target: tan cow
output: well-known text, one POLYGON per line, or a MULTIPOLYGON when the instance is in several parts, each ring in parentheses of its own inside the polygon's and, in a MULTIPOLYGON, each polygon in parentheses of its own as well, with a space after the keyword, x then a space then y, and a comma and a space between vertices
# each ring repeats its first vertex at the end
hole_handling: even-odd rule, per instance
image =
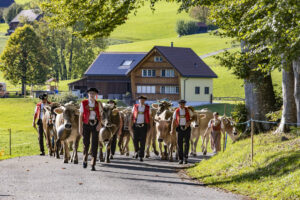
POLYGON ((69 158, 74 164, 78 164, 78 150, 79 142, 81 137, 80 136, 78 127, 79 125, 79 110, 78 106, 70 103, 69 103, 54 109, 54 111, 57 115, 55 124, 57 132, 56 149, 56 155, 59 159, 59 155, 58 151, 61 144, 63 144, 64 150, 64 163, 68 163, 69 158), (70 156, 69 149, 69 148, 72 144, 73 146, 72 151, 72 156, 70 156))
MULTIPOLYGON (((118 135, 118 141, 119 139, 118 145, 120 150, 120 154, 122 155, 126 154, 126 156, 129 156, 129 151, 130 133, 129 129, 130 125, 130 120, 132 109, 133 108, 129 107, 125 109, 124 109, 120 112, 122 120, 123 120, 123 125, 121 135, 118 135)), ((118 109, 119 111, 119 108, 118 109)))
POLYGON ((159 144, 160 154, 162 160, 166 160, 169 159, 169 161, 173 161, 173 152, 175 151, 177 143, 176 140, 176 133, 170 133, 171 130, 172 118, 173 113, 169 110, 164 110, 160 115, 156 115, 155 117, 156 127, 157 136, 157 140, 159 144), (164 153, 162 150, 162 142, 164 146, 164 153))
MULTIPOLYGON (((207 126, 209 122, 213 117, 213 112, 207 109, 201 109, 203 110, 193 112, 195 113, 194 117, 196 118, 192 121, 191 126, 191 135, 190 139, 191 147, 191 153, 189 153, 193 156, 196 156, 197 154, 196 152, 198 141, 200 137, 200 135, 203 142, 205 139, 204 134, 205 136, 205 131, 207 130, 207 126)), ((209 137, 207 134, 206 137, 209 137)))
POLYGON ((54 141, 58 140, 57 139, 57 135, 56 132, 55 123, 56 115, 57 115, 54 111, 54 109, 60 107, 60 104, 55 102, 51 104, 44 107, 43 110, 43 120, 42 118, 43 123, 43 127, 46 139, 46 143, 48 148, 49 155, 52 156, 56 151, 56 146, 54 141))
POLYGON ((110 155, 112 139, 119 129, 120 123, 120 119, 119 112, 116 108, 115 110, 113 105, 108 104, 103 106, 102 121, 102 125, 104 126, 100 129, 99 136, 99 152, 100 150, 99 156, 100 162, 106 161, 104 162, 109 163, 110 163, 110 155), (103 149, 104 145, 106 148, 106 152, 105 159, 104 161, 103 153, 103 149))
MULTIPOLYGON (((225 134, 227 133, 234 142, 237 138, 238 138, 239 134, 236 128, 235 127, 235 123, 233 119, 225 116, 223 116, 220 118, 221 122, 221 132, 223 135, 223 152, 225 149, 225 134)), ((208 144, 211 131, 211 127, 207 127, 206 131, 204 135, 205 141, 203 139, 202 144, 202 150, 204 155, 206 155, 207 151, 207 144, 208 144)))

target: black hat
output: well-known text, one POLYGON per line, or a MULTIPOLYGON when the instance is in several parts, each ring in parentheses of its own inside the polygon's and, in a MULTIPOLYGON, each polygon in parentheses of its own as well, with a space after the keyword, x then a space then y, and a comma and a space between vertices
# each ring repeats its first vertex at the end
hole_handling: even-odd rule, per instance
POLYGON ((214 112, 213 115, 219 115, 219 113, 218 112, 214 112))
POLYGON ((142 99, 147 100, 147 97, 141 95, 141 96, 138 97, 138 99, 142 99))
POLYGON ((89 88, 87 91, 88 94, 90 91, 96 92, 98 95, 98 90, 95 88, 89 88))
POLYGON ((116 102, 114 100, 110 99, 110 101, 109 99, 107 103, 114 103, 116 106, 116 102))
POLYGON ((181 104, 186 104, 186 101, 182 99, 183 100, 179 100, 178 103, 181 104))
POLYGON ((48 95, 45 93, 40 95, 39 94, 39 99, 43 100, 46 99, 47 99, 48 95))

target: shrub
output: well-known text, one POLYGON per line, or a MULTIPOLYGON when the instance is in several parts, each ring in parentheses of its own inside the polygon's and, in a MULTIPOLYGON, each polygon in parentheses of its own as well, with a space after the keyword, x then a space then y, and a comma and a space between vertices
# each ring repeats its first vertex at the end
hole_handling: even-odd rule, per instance
POLYGON ((63 104, 67 103, 71 101, 75 102, 73 103, 78 103, 79 98, 71 93, 72 92, 66 92, 68 93, 63 93, 59 95, 50 95, 48 99, 49 99, 50 102, 57 102, 63 104))
MULTIPOLYGON (((246 107, 244 103, 241 103, 237 104, 234 108, 234 109, 231 113, 232 117, 236 123, 242 123, 247 121, 247 116, 248 112, 246 107)), ((240 132, 244 132, 246 130, 247 124, 237 124, 236 127, 240 132)))
POLYGON ((176 31, 178 34, 179 35, 187 35, 194 34, 198 32, 199 28, 196 23, 197 22, 191 21, 178 20, 176 26, 176 31))

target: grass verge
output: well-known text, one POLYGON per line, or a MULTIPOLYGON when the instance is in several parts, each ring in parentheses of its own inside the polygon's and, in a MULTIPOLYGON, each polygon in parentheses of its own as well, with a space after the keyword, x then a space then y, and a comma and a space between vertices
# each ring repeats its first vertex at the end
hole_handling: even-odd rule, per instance
POLYGON ((284 135, 290 139, 287 141, 281 141, 281 135, 275 135, 271 133, 265 134, 255 135, 254 144, 254 162, 251 163, 250 153, 251 151, 251 139, 246 139, 229 146, 227 150, 218 154, 209 160, 205 160, 195 166, 187 170, 188 175, 199 180, 209 186, 222 188, 236 193, 249 196, 253 198, 262 199, 300 199, 300 137, 295 137, 291 135, 284 135))

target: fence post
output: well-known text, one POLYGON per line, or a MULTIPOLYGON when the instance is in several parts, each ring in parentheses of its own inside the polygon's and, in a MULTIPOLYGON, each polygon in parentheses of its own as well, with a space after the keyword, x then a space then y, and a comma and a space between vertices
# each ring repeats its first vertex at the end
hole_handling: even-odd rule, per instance
POLYGON ((251 161, 253 164, 254 150, 254 125, 253 116, 253 112, 251 115, 251 161))
POLYGON ((11 157, 11 128, 7 129, 9 130, 9 151, 11 157))

